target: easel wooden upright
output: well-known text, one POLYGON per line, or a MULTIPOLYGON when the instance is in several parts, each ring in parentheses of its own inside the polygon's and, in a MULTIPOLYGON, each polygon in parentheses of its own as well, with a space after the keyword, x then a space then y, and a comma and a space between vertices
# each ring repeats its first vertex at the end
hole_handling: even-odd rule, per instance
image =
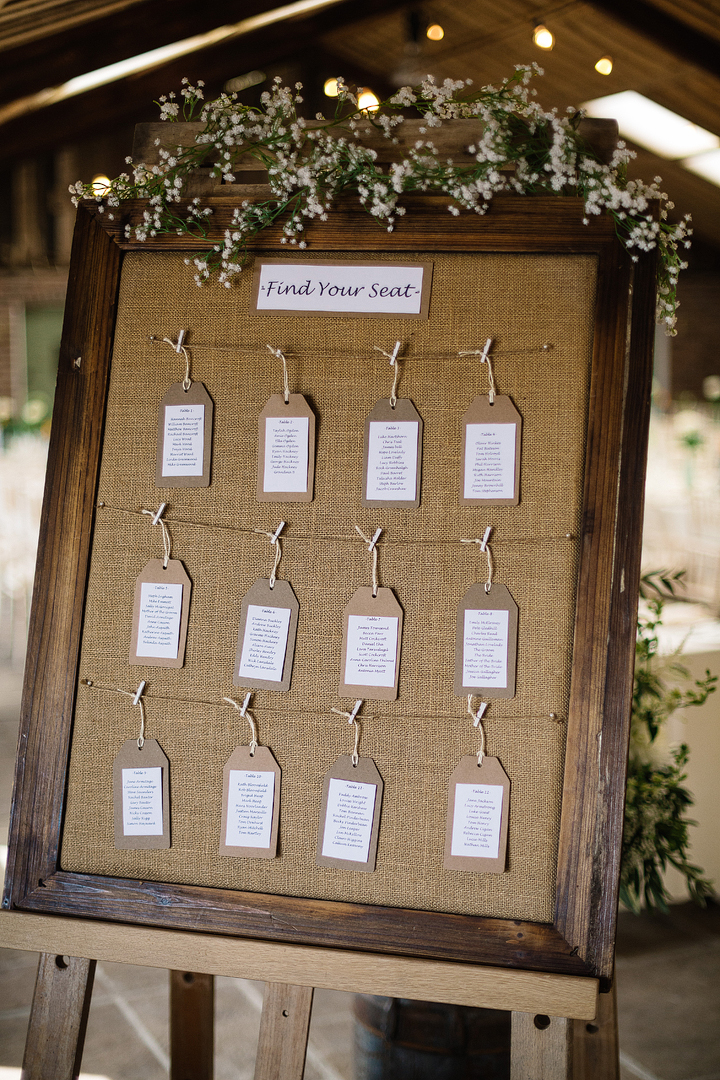
MULTIPOLYGON (((26 1080, 69 1080, 78 1070, 96 960, 138 959, 177 973, 174 1014, 189 1016, 179 1002, 192 985, 191 1015, 197 1019, 192 1080, 210 1076, 208 1032, 212 978, 183 983, 182 973, 260 978, 267 981, 256 1080, 294 1080, 302 1075, 313 986, 507 1009, 513 1011, 513 1080, 612 1079, 618 1067, 613 998, 607 991, 612 977, 627 738, 629 730, 645 453, 649 415, 655 280, 650 256, 633 266, 605 217, 583 226, 581 200, 553 198, 497 198, 488 216, 453 218, 431 198, 417 198, 401 228, 387 236, 355 208, 343 204, 311 232, 314 248, 346 257, 380 251, 406 257, 414 251, 593 255, 598 261, 580 554, 554 921, 547 923, 353 903, 70 872, 61 869, 60 850, 78 671, 121 267, 125 251, 195 251, 222 238, 242 195, 220 185, 207 198, 214 211, 207 239, 167 236, 140 243, 126 237, 125 226, 142 219, 143 205, 131 204, 111 221, 92 203, 79 208, 60 361, 26 675, 6 886, 0 918, 0 945, 42 952, 26 1056, 26 1080)), ((270 228, 256 246, 281 252, 279 230, 270 228)), ((173 1080, 191 1079, 173 1064, 173 1080)))

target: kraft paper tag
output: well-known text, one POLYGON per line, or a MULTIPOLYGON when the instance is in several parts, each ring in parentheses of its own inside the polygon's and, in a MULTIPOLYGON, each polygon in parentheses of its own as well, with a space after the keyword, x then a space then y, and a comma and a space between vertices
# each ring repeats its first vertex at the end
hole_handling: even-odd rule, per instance
POLYGON ((129 660, 130 665, 179 668, 184 664, 191 590, 191 581, 181 561, 171 558, 166 569, 161 558, 148 561, 136 581, 134 599, 133 624, 129 660))
POLYGON ((375 868, 381 809, 384 785, 374 761, 367 757, 359 757, 357 766, 353 766, 351 755, 341 755, 324 777, 316 861, 317 865, 368 872, 373 872, 375 868))
POLYGON ((278 578, 271 590, 269 579, 258 579, 243 598, 233 680, 234 686, 281 691, 290 690, 299 610, 299 604, 290 583, 278 578))
POLYGON ((475 873, 501 873, 505 872, 509 808, 510 781, 497 758, 484 756, 480 766, 476 754, 462 758, 450 777, 444 858, 444 868, 475 873))
POLYGON ((146 739, 141 750, 134 738, 124 742, 113 763, 114 845, 117 849, 150 849, 170 847, 169 761, 155 739, 146 739))
POLYGON ((156 487, 207 487, 210 483, 213 417, 213 402, 204 385, 194 380, 186 393, 181 382, 172 384, 162 399, 159 406, 156 475, 156 487))
POLYGON ((470 506, 501 505, 517 505, 520 500, 520 478, 522 418, 508 395, 496 395, 492 405, 487 394, 475 398, 463 416, 462 470, 460 504, 470 506))
POLYGON ((423 422, 411 399, 399 398, 394 409, 388 399, 382 399, 375 406, 366 420, 362 504, 368 507, 416 508, 420 505, 423 422))
POLYGON ((454 691, 457 696, 463 697, 470 693, 478 694, 485 698, 511 698, 515 696, 518 623, 518 607, 505 585, 493 583, 488 593, 481 582, 470 587, 462 599, 458 608, 456 628, 456 658, 454 691))
POLYGON ((265 746, 257 746, 253 755, 249 746, 238 746, 223 769, 223 794, 221 832, 219 854, 228 856, 272 859, 276 857, 278 837, 281 778, 281 770, 269 748, 265 746))
POLYGON ((258 501, 283 502, 310 502, 313 498, 315 459, 315 415, 302 394, 290 394, 287 405, 282 395, 272 395, 259 417, 257 496, 258 501))
POLYGON ((393 700, 397 698, 403 622, 403 611, 391 588, 379 588, 377 596, 373 597, 371 587, 359 587, 343 612, 343 631, 341 673, 339 696, 368 699, 393 700))

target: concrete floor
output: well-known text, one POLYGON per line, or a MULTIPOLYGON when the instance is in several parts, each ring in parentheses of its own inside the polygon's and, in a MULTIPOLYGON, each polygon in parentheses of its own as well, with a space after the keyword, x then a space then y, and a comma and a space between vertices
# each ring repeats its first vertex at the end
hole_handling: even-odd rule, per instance
MULTIPOLYGON (((621 914, 618 933, 617 970, 622 1080, 720 1080, 720 906, 703 910, 684 904, 673 907, 669 916, 621 914)), ((168 973, 130 964, 98 964, 83 1061, 82 1077, 115 1080, 162 1080, 168 1075, 168 973)), ((243 1080, 252 1078, 262 996, 262 983, 220 977, 216 981, 216 1080, 243 1080)), ((315 995, 305 1080, 351 1080, 353 1073, 353 1044, 352 995, 318 990, 315 995)), ((0 1080, 18 1080, 37 964, 36 955, 0 949, 0 1080)), ((5 843, 15 754, 21 673, 0 668, 0 842, 5 843)))

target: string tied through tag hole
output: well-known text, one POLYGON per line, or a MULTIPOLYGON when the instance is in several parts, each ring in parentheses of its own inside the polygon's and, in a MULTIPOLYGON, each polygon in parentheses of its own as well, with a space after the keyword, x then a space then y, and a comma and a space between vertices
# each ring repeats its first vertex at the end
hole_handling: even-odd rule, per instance
POLYGON ((247 719, 251 729, 251 741, 249 747, 250 756, 254 757, 256 751, 259 745, 258 738, 257 723, 249 707, 252 696, 252 692, 248 692, 245 696, 244 700, 242 704, 231 698, 224 697, 223 701, 233 706, 239 713, 241 717, 247 719))
POLYGON ((152 524, 161 526, 163 542, 163 568, 167 569, 171 553, 171 540, 169 531, 166 523, 163 518, 163 514, 168 504, 162 503, 157 511, 146 509, 141 510, 142 514, 152 517, 152 524))
POLYGON ((267 536, 270 541, 272 547, 274 547, 274 562, 269 581, 269 586, 271 590, 274 588, 277 578, 277 572, 282 556, 282 552, 280 534, 286 523, 282 520, 274 533, 262 529, 256 528, 252 531, 267 536))
POLYGON ((360 537, 368 546, 368 550, 372 555, 372 592, 373 598, 377 597, 379 585, 378 574, 378 552, 377 543, 383 530, 379 526, 375 531, 372 538, 365 535, 357 524, 355 528, 360 537))
POLYGON ((361 726, 357 716, 363 704, 363 698, 356 701, 351 712, 332 707, 331 711, 336 714, 342 716, 348 720, 348 723, 354 726, 354 746, 351 757, 353 767, 357 768, 359 761, 359 750, 361 731, 361 726))
POLYGON ((390 404, 392 409, 395 409, 397 405, 397 393, 399 382, 400 371, 399 354, 402 342, 397 340, 391 354, 379 346, 374 346, 375 351, 378 351, 390 361, 390 365, 394 368, 394 377, 390 397, 390 404))
POLYGON ((288 405, 290 393, 289 386, 289 380, 286 356, 282 350, 267 344, 267 348, 271 354, 282 361, 283 369, 283 392, 285 405, 288 405))
POLYGON ((482 701, 477 708, 473 708, 473 699, 474 695, 468 693, 467 702, 467 706, 468 714, 473 718, 473 726, 478 728, 480 736, 480 747, 477 753, 477 760, 478 766, 481 766, 485 755, 486 735, 482 721, 489 704, 482 701))
POLYGON ((493 342, 493 338, 488 338, 483 348, 474 350, 463 350, 458 352, 458 356, 480 356, 480 364, 487 364, 488 369, 489 391, 489 404, 494 406, 494 401, 497 391, 490 353, 490 349, 493 342))
POLYGON ((177 342, 172 341, 170 338, 164 337, 160 339, 150 334, 150 339, 151 343, 156 343, 160 341, 171 346, 177 354, 183 353, 185 361, 185 372, 182 384, 184 392, 187 393, 192 385, 192 381, 190 373, 190 354, 188 348, 183 344, 187 331, 180 329, 177 342))
POLYGON ((485 530, 482 538, 466 539, 461 539, 459 543, 466 544, 476 544, 480 546, 480 550, 486 554, 488 566, 488 577, 484 587, 486 594, 490 593, 493 581, 494 569, 494 564, 491 549, 488 542, 492 531, 493 526, 488 526, 485 530))

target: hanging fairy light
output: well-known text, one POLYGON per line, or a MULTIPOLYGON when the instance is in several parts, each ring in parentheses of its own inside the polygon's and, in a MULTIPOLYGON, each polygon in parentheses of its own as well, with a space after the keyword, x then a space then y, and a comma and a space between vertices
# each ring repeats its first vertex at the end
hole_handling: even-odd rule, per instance
POLYGON ((603 56, 594 65, 597 72, 603 75, 610 75, 613 69, 613 59, 609 56, 603 56))
POLYGON ((550 50, 554 47, 555 41, 554 37, 550 30, 543 24, 539 24, 535 26, 533 33, 533 41, 536 46, 544 50, 550 50))

